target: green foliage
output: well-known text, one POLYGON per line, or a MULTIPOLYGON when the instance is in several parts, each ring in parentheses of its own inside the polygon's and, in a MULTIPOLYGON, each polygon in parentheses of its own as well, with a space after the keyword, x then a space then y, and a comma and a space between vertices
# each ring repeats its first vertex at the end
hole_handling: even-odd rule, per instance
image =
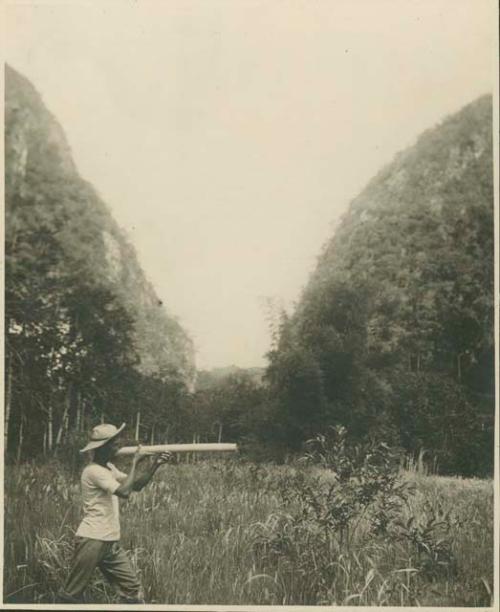
POLYGON ((282 582, 292 584, 300 576, 308 576, 309 583, 301 592, 301 602, 309 604, 388 603, 404 589, 405 597, 396 602, 400 605, 406 600, 417 605, 429 590, 429 584, 454 581, 460 572, 454 539, 460 519, 454 509, 437 498, 415 505, 417 489, 414 483, 405 479, 398 468, 399 454, 382 444, 373 442, 362 445, 348 443, 345 428, 336 427, 326 436, 321 435, 308 442, 309 450, 301 463, 322 468, 296 469, 282 473, 275 485, 283 510, 263 525, 254 544, 261 568, 267 575, 280 574, 282 582), (382 580, 380 550, 391 547, 394 555, 386 568, 392 567, 391 575, 382 580), (356 590, 350 582, 354 574, 362 568, 362 558, 370 561, 356 590), (340 587, 345 576, 350 587, 343 591, 340 587), (372 592, 373 599, 367 598, 367 592, 372 592))
POLYGON ((6 449, 11 457, 20 459, 61 448, 73 435, 88 428, 104 417, 132 424, 141 409, 143 426, 158 425, 156 435, 163 435, 169 427, 162 410, 174 414, 194 377, 192 343, 178 323, 168 316, 139 266, 135 254, 95 190, 78 175, 62 129, 45 107, 31 83, 6 66, 6 258, 5 311, 6 387, 6 449))
POLYGON ((391 526, 393 531, 388 534, 396 540, 409 542, 416 552, 415 565, 423 574, 434 579, 442 574, 449 575, 456 572, 456 562, 453 556, 451 533, 452 528, 451 509, 444 511, 440 505, 437 509, 428 502, 424 506, 424 512, 418 517, 411 515, 408 519, 396 518, 391 526))
POLYGON ((401 444, 410 454, 415 455, 422 449, 428 449, 428 459, 440 473, 460 473, 464 475, 483 475, 488 472, 493 456, 488 456, 486 444, 490 433, 483 430, 473 406, 468 400, 463 387, 451 378, 431 372, 412 372, 400 371, 392 374, 398 381, 391 383, 398 388, 392 410, 394 421, 398 427, 401 444))
POLYGON ((362 444, 352 444, 348 442, 346 429, 339 426, 329 430, 328 435, 319 435, 306 443, 307 452, 301 460, 306 463, 318 465, 330 472, 331 478, 327 480, 319 476, 310 478, 300 471, 293 481, 284 483, 280 490, 286 503, 296 502, 294 507, 299 509, 295 518, 327 531, 329 536, 338 533, 341 541, 352 539, 361 520, 364 516, 373 527, 373 532, 379 535, 388 533, 389 525, 408 497, 410 490, 406 483, 399 482, 399 454, 384 444, 372 441, 362 444))
POLYGON ((362 440, 374 434, 393 444, 400 444, 411 454, 424 449, 443 473, 480 474, 491 473, 493 466, 491 418, 494 412, 493 329, 493 184, 491 96, 484 96, 421 137, 414 146, 400 154, 374 178, 353 202, 331 240, 325 246, 293 316, 283 316, 268 370, 272 397, 276 399, 281 427, 291 432, 289 448, 297 450, 306 439, 330 425, 346 425, 352 437, 362 440))

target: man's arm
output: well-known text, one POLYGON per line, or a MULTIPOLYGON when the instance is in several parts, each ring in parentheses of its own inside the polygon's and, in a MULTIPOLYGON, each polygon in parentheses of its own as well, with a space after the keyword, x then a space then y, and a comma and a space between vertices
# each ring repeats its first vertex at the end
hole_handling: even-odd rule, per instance
POLYGON ((136 478, 135 472, 139 457, 141 446, 139 445, 133 457, 132 464, 130 471, 127 476, 120 485, 114 492, 114 494, 121 498, 128 498, 130 494, 134 489, 134 485, 136 478))
POLYGON ((114 493, 116 495, 122 498, 128 498, 130 493, 140 491, 150 482, 158 468, 163 464, 171 461, 173 457, 172 453, 166 452, 155 457, 155 459, 147 471, 140 475, 136 476, 135 471, 138 462, 143 460, 144 456, 139 457, 140 449, 140 445, 134 455, 132 463, 132 467, 126 478, 114 493))
POLYGON ((152 462, 147 471, 140 475, 136 477, 132 486, 133 491, 140 491, 150 482, 157 470, 162 464, 167 463, 172 461, 173 457, 172 453, 166 452, 155 457, 154 461, 152 462))

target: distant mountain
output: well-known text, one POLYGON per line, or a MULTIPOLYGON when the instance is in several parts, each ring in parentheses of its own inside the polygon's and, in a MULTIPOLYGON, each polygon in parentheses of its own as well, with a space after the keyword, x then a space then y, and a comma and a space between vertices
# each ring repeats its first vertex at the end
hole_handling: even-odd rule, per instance
MULTIPOLYGON (((10 67, 5 67, 5 150, 7 259, 10 264, 20 263, 27 257, 45 257, 53 247, 53 264, 48 274, 68 285, 70 275, 92 285, 106 287, 117 297, 134 323, 134 343, 140 358, 136 368, 144 374, 160 374, 174 370, 180 374, 189 385, 193 383, 195 370, 193 344, 185 331, 163 305, 139 265, 134 247, 129 243, 113 218, 108 208, 91 184, 81 178, 76 168, 63 130, 55 118, 46 108, 40 96, 30 82, 10 67), (37 244, 33 242, 36 234, 40 239, 37 244), (26 237, 25 249, 21 242, 26 237)), ((7 316, 16 316, 7 303, 7 316)), ((32 279, 32 287, 37 283, 32 279)))
POLYGON ((265 368, 259 367, 242 368, 233 365, 225 367, 213 368, 209 370, 198 370, 197 375, 196 386, 197 390, 201 390, 210 388, 216 385, 220 382, 231 377, 236 377, 241 376, 247 378, 257 385, 263 384, 263 379, 265 372, 265 368))

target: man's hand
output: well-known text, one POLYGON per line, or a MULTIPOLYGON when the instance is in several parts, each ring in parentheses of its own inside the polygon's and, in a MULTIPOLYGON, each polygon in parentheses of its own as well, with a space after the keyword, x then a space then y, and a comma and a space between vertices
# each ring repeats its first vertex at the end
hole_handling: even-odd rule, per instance
POLYGON ((134 469, 140 459, 141 457, 141 450, 142 448, 140 444, 139 444, 133 456, 132 462, 132 466, 134 469))
POLYGON ((168 452, 163 452, 156 456, 155 455, 154 463, 154 467, 159 467, 164 464, 169 463, 173 463, 175 460, 175 456, 173 453, 166 451, 168 452))
MULTIPOLYGON (((172 452, 164 452, 158 455, 150 456, 152 461, 148 470, 144 473, 134 479, 132 487, 133 491, 140 491, 149 483, 158 468, 165 463, 170 463, 176 459, 172 452)), ((140 446, 134 455, 134 461, 138 458, 140 451, 140 446)))

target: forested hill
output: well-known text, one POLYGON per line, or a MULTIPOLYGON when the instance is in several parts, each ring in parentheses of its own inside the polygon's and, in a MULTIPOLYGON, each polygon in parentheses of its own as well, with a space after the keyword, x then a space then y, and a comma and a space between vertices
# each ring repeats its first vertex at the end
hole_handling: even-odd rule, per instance
POLYGON ((283 409, 290 415, 288 436, 298 444, 304 437, 331 424, 345 424, 355 437, 378 433, 412 451, 424 450, 445 471, 476 473, 491 468, 494 402, 493 295, 494 271, 492 126, 492 97, 484 96, 423 134, 412 147, 397 155, 394 161, 377 174, 350 206, 333 237, 327 242, 294 314, 283 322, 279 344, 272 356, 269 376, 283 409))
MULTIPOLYGON (((38 448, 55 446, 73 431, 82 429, 100 417, 132 420, 138 407, 152 393, 151 382, 191 386, 195 373, 193 345, 187 334, 165 308, 139 266, 134 249, 127 240, 94 188, 80 177, 74 163, 62 128, 47 109, 31 83, 7 65, 5 76, 6 290, 6 440, 12 448, 19 439, 38 448)), ((145 418, 154 421, 156 406, 145 418)))

